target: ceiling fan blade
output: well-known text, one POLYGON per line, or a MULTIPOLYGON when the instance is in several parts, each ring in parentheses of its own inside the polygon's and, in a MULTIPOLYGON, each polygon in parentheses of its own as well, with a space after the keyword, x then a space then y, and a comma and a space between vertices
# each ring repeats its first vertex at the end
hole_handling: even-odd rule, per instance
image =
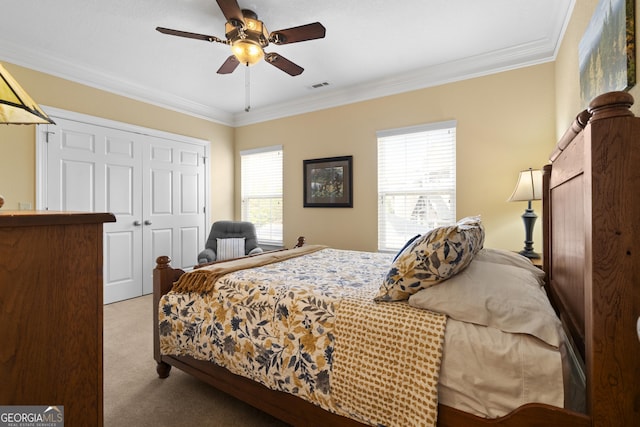
POLYGON ((236 0, 217 0, 218 5, 227 21, 231 22, 235 26, 244 26, 244 19, 243 14, 236 0))
POLYGON ((157 27, 156 30, 164 34, 172 35, 177 36, 195 39, 207 41, 212 42, 217 42, 227 44, 227 41, 219 39, 219 38, 214 36, 194 33, 166 28, 161 27, 157 27))
POLYGON ((283 71, 292 76, 296 76, 302 73, 304 70, 303 68, 292 62, 280 55, 276 53, 265 53, 265 61, 278 68, 283 71))
POLYGON ((269 41, 277 45, 287 44, 322 38, 324 38, 326 33, 325 27, 319 22, 313 23, 291 28, 279 30, 272 32, 269 37, 269 41))
POLYGON ((230 55, 225 61, 222 65, 217 71, 218 74, 229 74, 233 72, 237 67, 239 65, 239 61, 237 59, 234 55, 230 55))

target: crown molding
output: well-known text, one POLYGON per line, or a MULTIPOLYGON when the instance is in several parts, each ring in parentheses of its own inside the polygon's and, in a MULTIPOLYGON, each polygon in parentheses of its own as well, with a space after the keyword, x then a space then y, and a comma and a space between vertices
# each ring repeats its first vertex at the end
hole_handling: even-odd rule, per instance
POLYGON ((331 90, 297 99, 254 109, 249 112, 229 113, 145 87, 51 56, 44 55, 0 41, 0 48, 6 61, 81 84, 206 120, 234 127, 239 127, 359 102, 483 76, 555 60, 555 46, 550 46, 550 40, 544 39, 530 43, 408 72, 389 78, 371 81, 341 89, 331 90))
POLYGON ((555 60, 555 46, 550 50, 550 40, 545 39, 501 50, 416 70, 391 78, 372 81, 342 89, 338 89, 307 97, 264 107, 256 108, 247 113, 239 113, 235 115, 234 126, 238 127, 344 105, 446 84, 548 62, 555 60))
POLYGON ((189 100, 181 97, 169 95, 145 86, 136 84, 113 75, 103 73, 97 70, 77 63, 73 63, 49 54, 19 46, 12 43, 0 40, 0 55, 2 60, 70 81, 143 102, 195 117, 233 127, 234 119, 233 114, 198 103, 189 100))

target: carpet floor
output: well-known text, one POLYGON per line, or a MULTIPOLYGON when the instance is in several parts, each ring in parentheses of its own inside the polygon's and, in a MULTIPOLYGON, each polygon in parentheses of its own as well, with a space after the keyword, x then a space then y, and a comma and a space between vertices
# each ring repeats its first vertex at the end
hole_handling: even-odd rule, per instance
POLYGON ((285 427, 285 424, 254 408, 174 368, 167 379, 159 379, 156 372, 156 363, 153 357, 152 314, 152 295, 140 297, 104 306, 104 427, 118 427, 122 426, 151 427, 211 426, 220 427, 285 427))

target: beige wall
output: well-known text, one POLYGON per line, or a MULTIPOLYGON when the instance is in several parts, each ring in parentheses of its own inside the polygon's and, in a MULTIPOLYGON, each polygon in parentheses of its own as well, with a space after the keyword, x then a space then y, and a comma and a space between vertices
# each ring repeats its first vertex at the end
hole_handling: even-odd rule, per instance
MULTIPOLYGON (((2 63, 5 67, 39 104, 146 127, 207 140, 211 143, 211 167, 212 183, 216 184, 212 191, 212 218, 231 218, 233 214, 233 149, 234 129, 229 127, 175 112, 109 93, 8 63, 2 63)), ((28 202, 35 208, 35 126, 0 125, 0 193, 7 199, 3 210, 18 209, 18 202, 28 202)))
MULTIPOLYGON (((578 46, 595 10, 599 0, 577 0, 570 22, 568 26, 556 60, 556 138, 560 137, 570 125, 578 113, 588 106, 581 103, 579 80, 578 46)), ((640 115, 640 87, 637 85, 628 92, 635 97, 637 103, 631 109, 636 115, 640 115)), ((640 39, 640 28, 636 28, 636 47, 640 39)), ((636 0, 636 23, 640 9, 636 0)), ((635 55, 640 58, 640 51, 635 55)))
MULTIPOLYGON (((284 237, 286 245, 292 245, 298 235, 304 235, 309 243, 327 244, 333 247, 373 251, 377 250, 377 190, 376 131, 453 119, 457 120, 457 217, 481 214, 486 225, 488 246, 518 250, 523 247, 524 229, 520 215, 525 211, 525 203, 506 203, 514 187, 519 170, 530 167, 539 168, 544 164, 555 142, 554 65, 549 63, 470 80, 243 127, 236 129, 236 214, 240 213, 238 151, 261 146, 282 144, 284 149, 284 237), (354 208, 303 208, 302 160, 342 155, 354 155, 354 208)), ((541 249, 541 223, 535 229, 534 241, 538 242, 537 248, 541 249)), ((540 205, 535 202, 534 208, 541 215, 540 205)))

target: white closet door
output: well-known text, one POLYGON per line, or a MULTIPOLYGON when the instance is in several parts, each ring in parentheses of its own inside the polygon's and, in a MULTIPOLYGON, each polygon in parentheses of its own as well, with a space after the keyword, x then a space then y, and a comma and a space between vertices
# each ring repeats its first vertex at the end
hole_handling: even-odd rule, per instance
POLYGON ((156 258, 161 255, 171 256, 173 266, 185 269, 193 267, 206 238, 205 205, 205 146, 55 117, 56 125, 47 125, 48 140, 46 158, 46 208, 50 210, 97 211, 112 212, 116 217, 116 222, 104 225, 104 302, 109 303, 150 293, 153 289, 152 273, 156 258))
POLYGON ((163 255, 171 256, 173 268, 191 269, 197 262, 197 254, 204 247, 205 225, 204 213, 205 207, 205 184, 204 147, 156 138, 147 138, 144 148, 145 152, 142 168, 145 172, 143 192, 145 196, 143 200, 144 222, 143 247, 151 249, 148 256, 145 255, 143 266, 146 276, 143 287, 144 294, 153 292, 152 271, 157 257, 163 255))

